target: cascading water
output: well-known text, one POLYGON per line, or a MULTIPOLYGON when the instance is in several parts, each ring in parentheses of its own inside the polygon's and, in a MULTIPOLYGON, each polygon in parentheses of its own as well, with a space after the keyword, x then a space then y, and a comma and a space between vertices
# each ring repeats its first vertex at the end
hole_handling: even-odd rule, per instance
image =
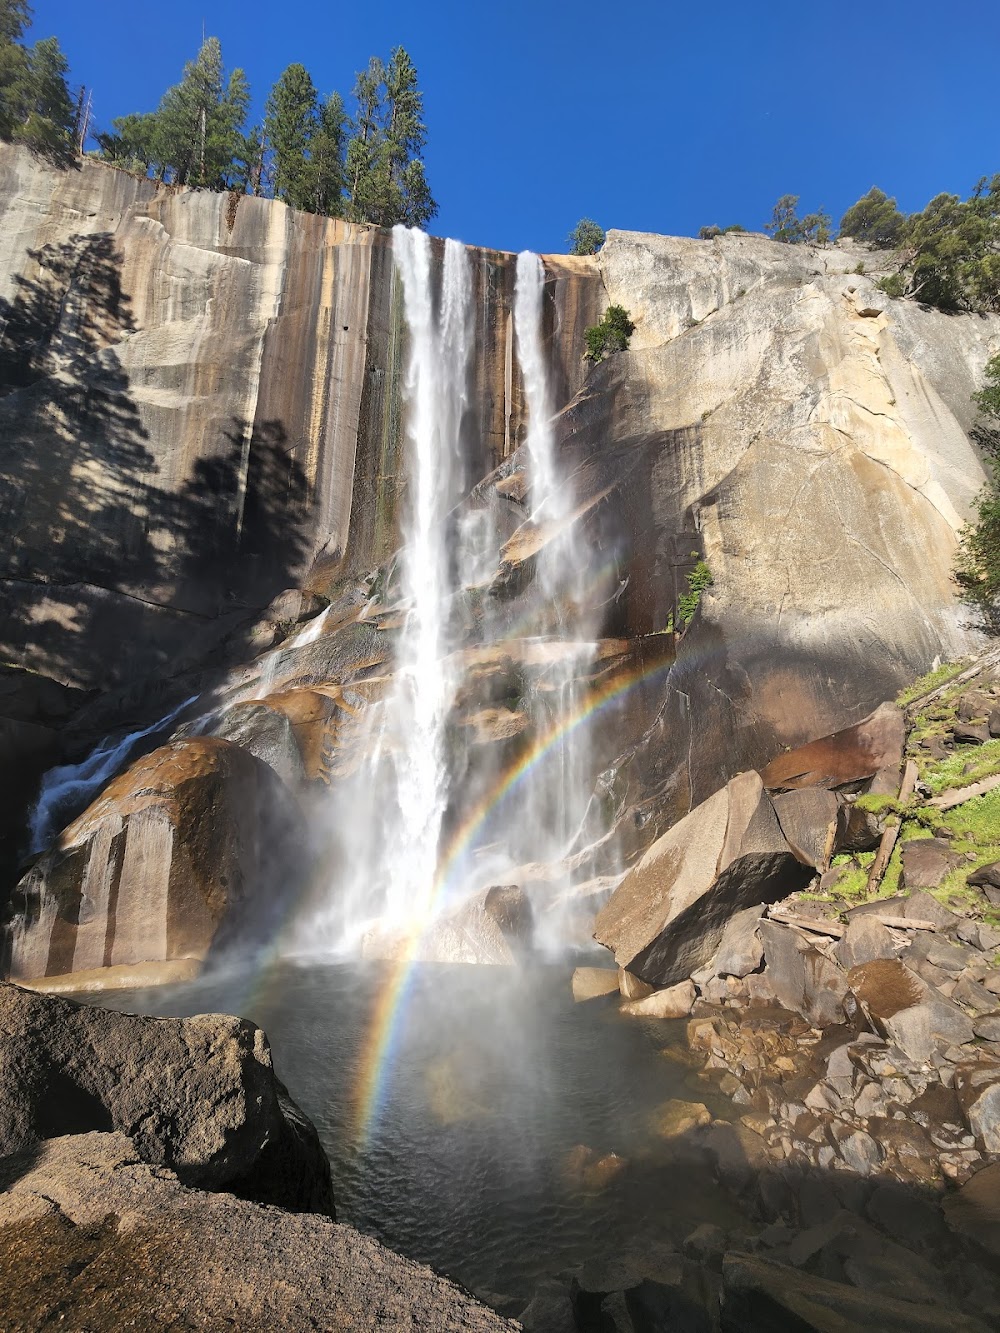
POLYGON ((444 749, 444 730, 455 682, 446 662, 450 588, 446 517, 457 496, 460 474, 459 433, 466 404, 468 364, 472 346, 471 281, 465 246, 446 240, 439 303, 435 312, 431 280, 431 243, 425 233, 397 226, 393 235, 394 260, 402 282, 405 317, 411 337, 404 393, 407 410, 406 438, 411 457, 412 491, 407 510, 402 568, 402 590, 407 613, 399 643, 394 693, 389 705, 397 731, 397 744, 393 754, 399 817, 390 830, 384 869, 387 887, 386 913, 391 922, 422 921, 430 905, 448 785, 444 749))
MULTIPOLYGON (((409 343, 403 384, 405 463, 408 491, 399 556, 382 581, 383 612, 398 612, 401 621, 392 673, 367 711, 364 764, 338 785, 327 816, 333 839, 329 899, 296 942, 304 951, 350 949, 373 928, 389 936, 418 933, 438 910, 494 883, 511 883, 526 860, 541 868, 550 903, 573 877, 561 863, 572 850, 589 802, 591 778, 585 728, 570 728, 510 798, 456 856, 453 831, 464 827, 482 794, 504 782, 504 761, 491 747, 447 746, 450 726, 460 738, 472 712, 494 708, 494 696, 478 697, 465 652, 521 664, 532 678, 520 703, 533 735, 543 741, 579 710, 594 650, 582 598, 588 554, 574 530, 572 490, 560 467, 552 423, 552 395, 544 337, 545 269, 539 257, 527 251, 517 259, 514 307, 515 339, 527 411, 526 459, 531 503, 523 527, 538 538, 533 578, 513 603, 489 594, 501 554, 491 506, 463 503, 469 483, 460 453, 475 325, 469 253, 451 240, 436 263, 427 235, 397 226, 392 245, 409 343)), ((560 923, 550 915, 547 943, 560 944, 560 923)))

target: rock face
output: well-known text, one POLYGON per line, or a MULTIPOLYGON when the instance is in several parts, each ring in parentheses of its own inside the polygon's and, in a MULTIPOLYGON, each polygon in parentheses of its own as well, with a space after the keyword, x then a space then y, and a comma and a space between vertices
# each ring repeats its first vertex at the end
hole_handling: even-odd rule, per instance
POLYGON ((302 820, 286 788, 266 764, 231 743, 213 738, 194 738, 170 743, 152 752, 111 783, 95 803, 65 830, 55 847, 37 862, 14 894, 7 934, 10 956, 7 974, 16 979, 58 975, 151 962, 204 957, 213 947, 217 952, 238 937, 243 942, 270 937, 281 906, 281 895, 296 883, 302 820))
MULTIPOLYGON (((6 144, 0 149, 0 462, 6 542, 0 577, 0 656, 70 683, 100 686, 192 660, 293 584, 324 592, 339 574, 373 568, 395 548, 395 508, 406 479, 398 464, 402 338, 388 232, 294 212, 279 202, 166 188, 91 161, 61 172, 6 144)), ((512 255, 472 251, 479 335, 467 435, 470 478, 481 478, 513 451, 525 427, 510 312, 514 279, 512 255)), ((564 402, 583 381, 582 329, 599 315, 600 283, 593 260, 553 261, 549 301, 557 395, 564 402)))
POLYGON ((10 984, 0 983, 0 1141, 5 1155, 29 1152, 42 1140, 104 1131, 125 1134, 142 1163, 169 1168, 183 1184, 202 1189, 222 1189, 291 1209, 332 1214, 334 1206, 329 1167, 315 1132, 275 1077, 267 1038, 253 1023, 220 1014, 185 1019, 151 1019, 80 1006, 66 999, 40 996, 10 984))
POLYGON ((714 954, 730 916, 755 903, 774 901, 804 884, 808 875, 783 838, 774 809, 764 792, 757 773, 742 773, 653 844, 599 913, 595 925, 595 939, 612 949, 618 964, 653 985, 669 986, 682 980, 714 954))

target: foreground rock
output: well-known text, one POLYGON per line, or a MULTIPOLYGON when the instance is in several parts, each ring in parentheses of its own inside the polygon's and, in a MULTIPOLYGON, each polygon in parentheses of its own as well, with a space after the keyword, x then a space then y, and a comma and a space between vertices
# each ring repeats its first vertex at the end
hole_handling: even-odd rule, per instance
POLYGON ((5 1331, 23 1333, 52 1325, 109 1331, 127 1328, 344 1329, 359 1330, 419 1328, 470 1333, 516 1328, 442 1277, 391 1252, 371 1238, 318 1216, 288 1213, 223 1194, 210 1194, 182 1187, 173 1171, 142 1162, 132 1141, 121 1133, 92 1133, 49 1141, 33 1152, 0 1161, 0 1298, 5 1331))
POLYGON ((619 965, 645 981, 667 987, 686 978, 715 953, 727 922, 734 913, 757 903, 775 901, 806 882, 808 874, 783 837, 775 812, 755 771, 736 777, 657 840, 622 883, 595 920, 595 939, 611 948, 619 965))
MULTIPOLYGON (((530 899, 517 885, 492 886, 473 896, 448 915, 433 921, 420 931, 410 934, 374 927, 362 940, 362 956, 368 959, 403 960, 436 963, 458 963, 488 965, 511 965, 523 958, 531 946, 533 920, 530 899)), ((618 990, 618 972, 611 972, 609 989, 618 990)))
POLYGON ((0 988, 0 1304, 3 1327, 13 1333, 50 1326, 116 1331, 123 1328, 358 1329, 419 1327, 477 1331, 512 1327, 447 1281, 335 1221, 329 1166, 315 1131, 275 1077, 265 1034, 251 1022, 217 1014, 175 1020, 146 1018, 93 1009, 5 985, 0 988))
POLYGON ((170 1168, 182 1183, 204 1189, 221 1189, 296 1210, 333 1214, 334 1204, 328 1163, 315 1132, 275 1076, 265 1033, 248 1021, 223 1015, 204 1015, 188 1019, 152 1019, 84 1006, 0 984, 0 1147, 4 1155, 30 1152, 44 1139, 115 1130, 127 1136, 138 1159, 152 1166, 170 1168))

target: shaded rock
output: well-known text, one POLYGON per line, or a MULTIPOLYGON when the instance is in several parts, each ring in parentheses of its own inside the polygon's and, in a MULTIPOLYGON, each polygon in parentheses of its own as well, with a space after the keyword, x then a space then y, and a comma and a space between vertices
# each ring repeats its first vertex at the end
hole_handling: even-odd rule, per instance
MULTIPOLYGON (((902 874, 900 883, 910 890, 924 889, 937 887, 948 873, 963 861, 962 855, 952 851, 950 844, 946 839, 932 838, 918 838, 901 843, 902 874)), ((954 923, 955 917, 927 894, 915 895, 926 907, 928 902, 951 919, 945 925, 954 923)), ((939 924, 938 916, 919 911, 911 899, 906 914, 915 918, 921 917, 939 924)))
POLYGON ((619 973, 613 969, 592 967, 579 967, 574 970, 572 978, 572 991, 574 1000, 580 1002, 619 994, 619 973))
POLYGON ((844 801, 839 807, 835 847, 839 851, 861 852, 874 849, 878 844, 882 835, 883 827, 877 815, 870 811, 860 808, 852 801, 844 801))
POLYGON ((579 1333, 573 1311, 568 1284, 553 1278, 541 1284, 536 1288, 530 1303, 518 1314, 517 1318, 525 1333, 579 1333))
POLYGON ((882 1154, 876 1141, 864 1131, 858 1130, 844 1138, 839 1144, 840 1155, 851 1170, 862 1176, 868 1176, 878 1168, 882 1159, 882 1154))
POLYGON ((976 1016, 983 1015, 996 1014, 998 1010, 997 997, 983 986, 964 974, 959 978, 951 997, 956 1003, 960 1004, 973 1011, 976 1016))
POLYGON ((976 887, 989 887, 1000 889, 1000 860, 982 866, 968 874, 966 882, 970 885, 976 887))
POLYGON ((896 794, 905 740, 905 729, 902 711, 893 704, 884 703, 860 723, 777 756, 760 772, 764 787, 772 791, 784 791, 807 787, 822 787, 830 790, 872 779, 871 791, 896 794))
POLYGON ((774 811, 755 772, 743 773, 699 806, 654 843, 621 884, 595 920, 595 938, 612 949, 618 963, 650 983, 666 987, 688 976, 715 953, 727 921, 735 912, 755 903, 777 900, 805 882, 807 871, 795 858, 782 835, 774 811))
POLYGON ((838 800, 832 792, 820 787, 804 787, 776 795, 772 801, 782 833, 797 858, 804 864, 817 869, 823 868, 827 859, 828 851, 833 845, 830 835, 832 825, 836 825, 838 814, 838 800))
POLYGON ((976 1036, 991 1042, 1000 1042, 1000 1014, 995 1013, 973 1019, 974 1032, 976 1036))
POLYGON ((13 892, 6 930, 10 945, 10 977, 34 979, 113 966, 205 956, 235 944, 269 940, 287 912, 285 896, 294 894, 304 867, 302 815, 287 789, 267 765, 231 743, 206 736, 175 741, 146 755, 110 783, 99 798, 62 833, 57 847, 40 858, 13 892))
POLYGON ((303 782, 306 775, 295 733, 288 717, 267 702, 249 701, 234 706, 223 713, 210 729, 212 735, 236 745, 268 765, 286 782, 293 783, 303 782))
POLYGON ((949 1228, 976 1242, 1000 1258, 1000 1162, 995 1162, 982 1168, 957 1190, 945 1196, 942 1205, 945 1220, 949 1228))
POLYGON ((957 721, 952 728, 952 733, 956 742, 982 744, 989 740, 991 734, 987 723, 976 723, 957 721))
POLYGON ((958 718, 963 721, 972 721, 987 718, 996 707, 996 701, 995 697, 977 690, 970 690, 960 696, 955 706, 955 711, 958 718))
POLYGON ((908 899, 905 895, 897 895, 882 899, 874 899, 849 909, 846 914, 849 922, 861 916, 886 913, 892 915, 901 915, 908 899))
POLYGON ((811 946, 801 933, 773 921, 762 920, 757 929, 763 944, 767 978, 780 1004, 802 1015, 818 1026, 827 1026, 845 1021, 843 1002, 848 990, 847 976, 837 966, 811 946))
POLYGON ((847 930, 835 947, 835 952, 840 965, 847 970, 878 959, 891 959, 896 956, 893 941, 888 929, 869 914, 849 918, 847 930))
POLYGON ((4 1327, 14 1333, 55 1325, 78 1329, 170 1328, 349 1329, 370 1333, 378 1329, 420 1327, 448 1333, 484 1333, 516 1328, 437 1273, 384 1249, 377 1241, 321 1216, 289 1213, 232 1196, 182 1188, 171 1169, 138 1161, 134 1143, 122 1133, 89 1133, 50 1140, 33 1154, 0 1162, 5 1224, 0 1230, 0 1288, 4 1296, 4 1327))
POLYGON ((1000 1065, 993 1064, 984 1066, 964 1066, 955 1071, 955 1091, 967 1125, 988 1153, 1000 1153, 1000 1065))
MULTIPOLYGON (((951 930, 961 919, 928 893, 916 888, 911 882, 908 886, 915 889, 910 895, 905 904, 903 915, 909 919, 929 921, 942 931, 951 930)), ((934 849, 926 858, 917 858, 916 866, 932 875, 937 873, 936 866, 938 859, 941 855, 940 849, 934 849)), ((908 848, 915 848, 938 840, 917 840, 903 844, 903 854, 904 876, 906 872, 908 848)), ((944 873, 954 865, 961 861, 961 857, 949 853, 950 863, 945 865, 944 873)))
POLYGON ((757 1333, 786 1333, 793 1328, 798 1333, 847 1333, 848 1329, 877 1328, 888 1333, 986 1333, 984 1324, 949 1307, 931 1307, 819 1277, 757 1256, 729 1254, 723 1262, 723 1333, 744 1333, 751 1328, 757 1333))
POLYGON ((184 1184, 206 1189, 222 1189, 297 1210, 334 1213, 329 1167, 315 1132, 275 1077, 264 1032, 248 1021, 217 1014, 186 1019, 150 1019, 78 1005, 66 999, 39 995, 10 984, 0 984, 0 1140, 6 1153, 29 1151, 40 1139, 116 1130, 128 1135, 142 1162, 170 1168, 184 1184))
POLYGON ((763 959, 763 946, 756 928, 765 908, 763 904, 746 909, 734 915, 726 925, 714 961, 716 975, 742 977, 757 970, 763 959))
POLYGON ((636 1016, 655 1017, 667 1019, 676 1019, 686 1017, 690 1014, 696 996, 695 985, 688 980, 653 993, 644 998, 625 1003, 621 1006, 622 1012, 636 1016))

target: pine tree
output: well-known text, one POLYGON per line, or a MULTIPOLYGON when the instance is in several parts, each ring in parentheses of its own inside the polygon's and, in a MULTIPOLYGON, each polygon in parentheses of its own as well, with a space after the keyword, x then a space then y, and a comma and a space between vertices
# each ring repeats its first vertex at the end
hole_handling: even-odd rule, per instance
POLYGON ((343 193, 345 181, 345 145, 347 133, 347 118, 342 99, 338 93, 332 93, 320 107, 310 148, 310 210, 325 215, 339 217, 343 215, 344 204, 343 193))
POLYGON ((350 217, 388 227, 401 222, 411 226, 424 226, 438 211, 426 181, 422 153, 426 139, 421 92, 417 85, 417 72, 407 52, 401 47, 394 49, 387 67, 377 58, 371 59, 368 69, 357 76, 354 92, 357 109, 347 155, 347 171, 350 188, 350 217))
POLYGON ((310 75, 302 64, 296 63, 286 68, 272 90, 266 104, 264 132, 273 154, 273 188, 275 197, 283 200, 294 208, 304 209, 309 207, 313 197, 312 171, 309 156, 311 144, 317 130, 318 95, 310 75))
POLYGON ((20 41, 31 20, 31 10, 26 0, 0 0, 0 139, 10 139, 26 118, 30 84, 28 56, 20 41))
POLYGON ((376 181, 381 146, 385 69, 380 59, 372 57, 366 70, 357 74, 353 94, 357 105, 347 152, 347 171, 350 198, 349 215, 353 221, 375 221, 378 209, 380 189, 376 181))
POLYGON ((68 156, 72 151, 75 120, 75 107, 67 85, 68 63, 55 36, 38 41, 28 54, 28 73, 29 99, 25 121, 16 131, 16 138, 35 151, 56 156, 68 156))
POLYGON ((220 42, 212 36, 204 42, 195 61, 187 63, 181 82, 166 91, 155 114, 122 116, 113 122, 115 133, 96 136, 104 156, 123 165, 133 162, 174 183, 197 185, 217 189, 226 188, 239 174, 236 161, 243 146, 242 128, 251 96, 244 70, 236 68, 226 80, 220 42))

